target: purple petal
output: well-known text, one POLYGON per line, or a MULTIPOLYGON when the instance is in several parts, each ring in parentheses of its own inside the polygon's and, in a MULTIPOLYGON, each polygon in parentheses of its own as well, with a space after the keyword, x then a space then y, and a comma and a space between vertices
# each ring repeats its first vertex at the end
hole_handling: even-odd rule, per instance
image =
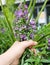
POLYGON ((17 27, 15 27, 15 31, 18 30, 20 29, 17 27))
POLYGON ((24 15, 27 15, 28 14, 28 10, 24 10, 24 15))
POLYGON ((16 11, 15 14, 17 17, 23 17, 24 14, 21 8, 20 10, 16 11))
POLYGON ((24 14, 23 14, 22 10, 19 10, 18 12, 18 16, 21 17, 23 17, 24 14))
POLYGON ((27 40, 26 39, 26 35, 22 34, 20 35, 21 41, 27 40))
POLYGON ((36 25, 31 25, 32 27, 32 29, 36 29, 36 25))
POLYGON ((28 17, 26 17, 26 20, 28 20, 28 17))
POLYGON ((48 39, 48 43, 50 43, 50 39, 48 39))
POLYGON ((22 35, 21 33, 20 38, 25 38, 27 36, 23 34, 22 35))
POLYGON ((35 21, 33 20, 31 20, 30 23, 30 25, 36 25, 35 21))
POLYGON ((26 25, 23 25, 22 28, 25 29, 26 27, 26 25))
POLYGON ((23 5, 25 6, 23 7, 27 9, 29 7, 27 5, 23 5))
POLYGON ((33 40, 34 35, 32 32, 30 35, 31 40, 32 38, 33 40))

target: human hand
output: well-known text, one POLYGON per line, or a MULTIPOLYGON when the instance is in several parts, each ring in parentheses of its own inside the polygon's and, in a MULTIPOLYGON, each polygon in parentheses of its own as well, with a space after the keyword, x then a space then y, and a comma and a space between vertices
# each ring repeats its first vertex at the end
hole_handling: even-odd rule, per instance
POLYGON ((31 47, 37 44, 37 42, 30 40, 29 41, 25 41, 21 42, 16 41, 6 52, 1 55, 0 56, 0 65, 18 65, 19 60, 26 48, 31 46, 31 47))
POLYGON ((16 54, 17 52, 16 57, 11 64, 12 65, 18 65, 19 61, 20 58, 27 47, 33 46, 37 44, 37 42, 30 40, 28 41, 18 42, 16 41, 13 45, 12 47, 16 48, 15 47, 17 48, 13 51, 17 50, 16 51, 16 54))

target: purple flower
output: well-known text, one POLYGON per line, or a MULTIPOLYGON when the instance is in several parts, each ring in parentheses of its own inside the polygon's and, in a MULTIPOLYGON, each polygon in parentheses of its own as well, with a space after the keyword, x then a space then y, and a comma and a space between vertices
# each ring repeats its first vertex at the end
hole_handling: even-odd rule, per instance
POLYGON ((26 18, 27 21, 28 19, 28 17, 24 17, 26 18))
POLYGON ((32 29, 36 30, 34 29, 36 29, 36 25, 31 25, 32 29))
POLYGON ((22 35, 21 33, 20 38, 25 38, 27 36, 23 34, 22 35))
POLYGON ((48 39, 48 43, 50 43, 50 39, 48 39))
POLYGON ((50 39, 48 39, 48 46, 50 46, 50 39))
POLYGON ((24 14, 21 8, 20 10, 16 11, 15 10, 15 15, 18 17, 23 17, 24 14))
POLYGON ((26 35, 24 34, 20 34, 20 37, 22 41, 26 40, 26 35))
POLYGON ((27 30, 30 30, 30 26, 28 24, 26 27, 27 30))
POLYGON ((48 39, 48 50, 50 50, 50 39, 48 39))
POLYGON ((18 29, 20 30, 18 31, 23 31, 21 30, 26 29, 26 25, 24 25, 18 29))
POLYGON ((16 26, 14 30, 15 30, 15 31, 20 29, 17 27, 16 26))
POLYGON ((24 11, 22 7, 21 9, 22 5, 22 2, 19 6, 18 10, 15 11, 16 21, 18 21, 20 17, 21 18, 25 18, 23 19, 28 20, 28 12, 27 7, 28 9, 27 5, 24 5, 24 11))
POLYGON ((24 15, 27 15, 28 14, 28 10, 24 10, 24 15))
POLYGON ((30 25, 36 25, 35 21, 33 20, 31 20, 30 23, 30 25))
POLYGON ((23 25, 22 28, 25 29, 26 29, 26 25, 23 25))
POLYGON ((30 35, 31 40, 32 38, 33 40, 34 35, 32 32, 30 35))
POLYGON ((26 5, 24 5, 24 8, 27 9, 29 7, 26 5))

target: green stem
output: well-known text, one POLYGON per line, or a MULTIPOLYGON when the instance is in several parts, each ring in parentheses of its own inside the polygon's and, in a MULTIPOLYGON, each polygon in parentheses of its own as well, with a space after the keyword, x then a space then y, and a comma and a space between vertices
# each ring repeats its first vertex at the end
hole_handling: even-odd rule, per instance
POLYGON ((26 2, 26 1, 27 0, 24 0, 24 6, 26 2))
POLYGON ((30 12, 30 11, 32 4, 33 1, 31 0, 28 8, 28 12, 30 12))
POLYGON ((0 0, 1 4, 1 8, 2 8, 4 14, 7 21, 8 22, 6 22, 9 29, 10 30, 13 42, 17 41, 16 40, 14 36, 13 30, 11 26, 10 22, 7 17, 6 13, 5 13, 2 5, 2 1, 0 0))
MULTIPOLYGON (((42 44, 38 45, 33 47, 33 48, 37 48, 45 46, 47 44, 42 44)), ((38 43, 44 38, 49 35, 50 35, 50 33, 42 37, 37 41, 38 43)))
POLYGON ((21 60, 21 65, 24 65, 24 59, 26 55, 25 51, 21 60))
POLYGON ((50 35, 50 33, 49 33, 45 35, 38 40, 36 41, 39 42, 43 39, 49 35, 50 35))
POLYGON ((28 22, 29 22, 31 18, 34 11, 35 6, 36 2, 36 0, 34 0, 34 1, 33 5, 31 9, 32 9, 29 17, 28 22))
POLYGON ((44 4, 41 9, 41 10, 38 15, 35 21, 37 22, 41 14, 45 7, 47 2, 49 1, 47 0, 45 0, 44 4))
POLYGON ((46 51, 44 50, 40 52, 36 55, 42 56, 40 55, 46 54, 46 51))
MULTIPOLYGON (((6 30, 5 20, 4 23, 2 20, 1 24, 2 22, 3 26, 5 29, 6 30)), ((8 35, 11 41, 11 45, 13 42, 13 41, 9 33, 8 34, 8 35)))
POLYGON ((45 46, 47 44, 40 44, 38 45, 32 47, 34 48, 39 48, 45 46))

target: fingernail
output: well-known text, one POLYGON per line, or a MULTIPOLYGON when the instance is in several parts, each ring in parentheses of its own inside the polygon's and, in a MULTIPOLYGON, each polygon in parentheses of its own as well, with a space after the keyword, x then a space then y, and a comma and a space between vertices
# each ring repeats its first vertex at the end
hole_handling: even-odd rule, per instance
POLYGON ((35 42, 34 41, 35 45, 39 44, 36 42, 35 42))

